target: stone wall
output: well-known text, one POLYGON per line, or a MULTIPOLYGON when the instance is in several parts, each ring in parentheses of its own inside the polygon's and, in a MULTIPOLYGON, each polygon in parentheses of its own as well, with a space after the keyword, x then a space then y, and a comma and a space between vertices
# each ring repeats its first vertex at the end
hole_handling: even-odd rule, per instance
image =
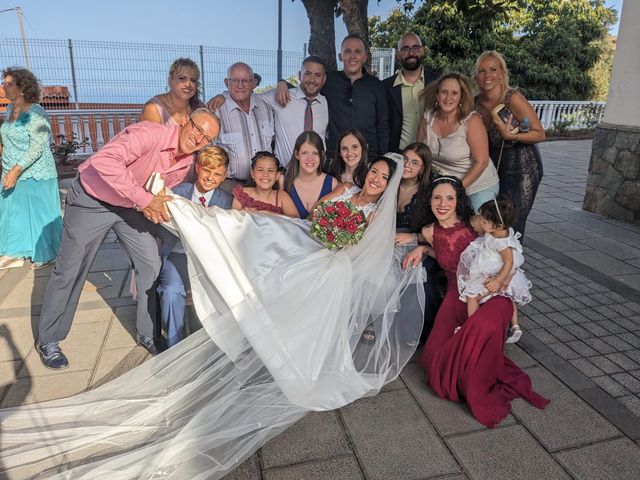
POLYGON ((585 210, 631 223, 640 224, 640 128, 614 125, 602 123, 596 127, 593 143, 583 207, 585 210))

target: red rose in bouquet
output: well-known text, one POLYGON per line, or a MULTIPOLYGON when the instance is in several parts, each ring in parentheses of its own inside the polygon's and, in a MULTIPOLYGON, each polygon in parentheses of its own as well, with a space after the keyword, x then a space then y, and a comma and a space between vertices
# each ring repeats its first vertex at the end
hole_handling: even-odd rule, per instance
POLYGON ((362 237, 366 226, 366 217, 361 209, 347 201, 343 201, 333 202, 329 201, 327 202, 321 202, 313 211, 311 217, 312 224, 310 233, 313 238, 329 249, 340 249, 350 245, 354 245, 358 243, 362 237))

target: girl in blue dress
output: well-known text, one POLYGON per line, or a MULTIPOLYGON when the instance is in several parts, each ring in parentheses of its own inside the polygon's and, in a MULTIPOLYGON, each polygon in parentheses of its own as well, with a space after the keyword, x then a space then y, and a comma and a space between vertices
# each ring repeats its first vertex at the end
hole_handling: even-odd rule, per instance
POLYGON ((294 151, 285 176, 284 189, 291 197, 297 209, 300 218, 306 219, 318 200, 337 188, 338 182, 334 177, 322 172, 322 168, 325 152, 322 139, 315 131, 305 131, 297 137, 294 147, 294 151))
POLYGON ((57 176, 54 159, 50 148, 51 128, 44 109, 39 105, 40 89, 36 77, 26 69, 14 68, 3 71, 3 84, 6 98, 11 102, 8 106, 5 120, 0 128, 0 137, 2 145, 2 190, 0 196, 0 269, 22 265, 25 259, 30 259, 35 269, 52 262, 58 254, 62 228, 62 221, 57 176))

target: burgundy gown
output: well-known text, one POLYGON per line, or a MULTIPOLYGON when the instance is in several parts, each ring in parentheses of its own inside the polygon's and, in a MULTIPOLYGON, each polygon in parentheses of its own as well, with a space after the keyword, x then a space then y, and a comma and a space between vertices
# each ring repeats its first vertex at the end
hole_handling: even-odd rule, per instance
POLYGON ((476 236, 472 228, 461 222, 447 229, 434 223, 433 246, 437 260, 447 276, 448 289, 421 357, 420 361, 428 376, 428 383, 439 397, 456 401, 465 400, 475 418, 486 427, 495 427, 509 414, 511 400, 519 396, 538 408, 544 408, 550 401, 533 391, 530 378, 512 361, 504 355, 505 334, 513 312, 513 306, 508 298, 497 296, 482 304, 477 312, 467 319, 466 304, 459 300, 456 278, 456 271, 461 253, 476 236), (454 335, 454 329, 459 326, 463 327, 454 335))

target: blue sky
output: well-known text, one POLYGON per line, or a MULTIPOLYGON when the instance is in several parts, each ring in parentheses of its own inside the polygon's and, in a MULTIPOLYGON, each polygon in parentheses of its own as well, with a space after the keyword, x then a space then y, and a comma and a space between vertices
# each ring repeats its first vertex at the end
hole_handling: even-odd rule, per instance
MULTIPOLYGON (((21 5, 25 15, 25 28, 27 37, 84 40, 112 40, 153 43, 188 44, 244 48, 277 49, 277 0, 192 0, 187 2, 160 0, 110 0, 106 1, 84 0, 0 0, 0 10, 21 5)), ((301 51, 309 35, 308 19, 301 0, 282 0, 283 10, 283 50, 301 51)), ((18 38, 20 34, 17 17, 14 12, 0 13, 1 37, 18 38)), ((369 0, 369 15, 379 15, 384 18, 397 5, 395 0, 369 0)), ((336 36, 341 39, 346 33, 343 23, 339 18, 336 22, 336 36)), ((608 0, 606 5, 615 7, 620 12, 623 0, 608 0)), ((611 32, 617 33, 617 26, 611 32)))

